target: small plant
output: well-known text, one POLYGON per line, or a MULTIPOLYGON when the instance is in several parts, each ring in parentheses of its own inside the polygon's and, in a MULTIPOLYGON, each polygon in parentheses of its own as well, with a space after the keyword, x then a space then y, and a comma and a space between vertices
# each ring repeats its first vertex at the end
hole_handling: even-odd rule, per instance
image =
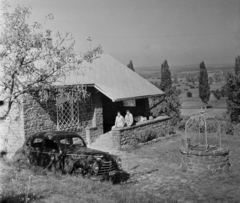
POLYGON ((157 135, 156 131, 154 131, 150 129, 147 129, 141 132, 139 137, 137 138, 139 142, 143 143, 146 142, 150 141, 151 140, 156 138, 157 136, 157 135))
POLYGON ((187 93, 187 97, 192 97, 192 92, 188 91, 187 93))

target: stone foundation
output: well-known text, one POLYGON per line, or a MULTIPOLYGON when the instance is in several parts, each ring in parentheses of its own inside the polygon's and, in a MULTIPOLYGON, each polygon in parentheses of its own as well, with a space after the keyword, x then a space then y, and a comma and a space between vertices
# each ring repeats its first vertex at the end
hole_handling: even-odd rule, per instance
POLYGON ((180 150, 182 157, 181 167, 184 172, 188 171, 197 172, 206 172, 210 174, 213 174, 217 172, 224 172, 229 171, 229 168, 231 165, 229 161, 229 150, 227 149, 222 148, 218 148, 214 150, 206 151, 193 150, 182 147, 180 150))
POLYGON ((146 121, 134 126, 121 128, 117 128, 112 130, 113 142, 114 146, 119 149, 123 146, 125 145, 129 145, 131 146, 137 144, 141 142, 141 141, 140 137, 142 132, 143 134, 145 130, 150 130, 155 132, 156 133, 156 137, 163 137, 168 134, 168 122, 170 118, 171 117, 160 117, 153 120, 146 121))

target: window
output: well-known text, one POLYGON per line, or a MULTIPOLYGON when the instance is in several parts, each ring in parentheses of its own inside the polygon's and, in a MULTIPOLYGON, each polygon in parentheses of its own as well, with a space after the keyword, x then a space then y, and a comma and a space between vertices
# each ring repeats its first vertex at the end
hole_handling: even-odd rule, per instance
POLYGON ((79 102, 64 102, 63 104, 57 107, 57 118, 58 126, 59 130, 67 130, 76 127, 80 126, 79 125, 80 120, 79 119, 79 102))
POLYGON ((62 148, 63 148, 67 147, 65 148, 80 146, 80 147, 84 147, 85 146, 84 142, 81 138, 77 137, 71 137, 73 138, 69 138, 61 139, 60 142, 62 148))
POLYGON ((58 147, 57 143, 53 140, 45 139, 44 146, 44 148, 53 149, 58 149, 58 147))
POLYGON ((43 140, 42 138, 35 138, 32 143, 32 147, 35 147, 33 148, 39 147, 40 148, 42 144, 43 140))

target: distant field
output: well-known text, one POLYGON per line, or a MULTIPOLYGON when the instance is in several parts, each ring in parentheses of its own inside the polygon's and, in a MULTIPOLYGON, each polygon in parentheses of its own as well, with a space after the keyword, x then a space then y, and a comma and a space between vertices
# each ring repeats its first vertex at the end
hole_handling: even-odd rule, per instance
MULTIPOLYGON (((223 108, 221 109, 206 109, 205 111, 205 115, 210 116, 210 115, 212 116, 216 116, 218 118, 224 118, 227 110, 225 109, 227 108, 223 108)), ((200 110, 198 109, 181 109, 181 114, 184 116, 190 116, 194 115, 199 114, 200 110)))
MULTIPOLYGON (((185 77, 183 77, 183 73, 190 72, 194 73, 198 71, 200 66, 196 65, 191 65, 189 66, 178 66, 171 67, 170 65, 170 69, 172 73, 172 75, 176 73, 176 72, 181 73, 179 78, 178 79, 178 84, 172 84, 174 85, 179 89, 182 91, 180 97, 182 104, 182 113, 184 114, 188 112, 198 112, 201 107, 206 105, 201 101, 199 97, 198 82, 193 83, 187 82, 185 77), (189 91, 192 93, 192 97, 187 97, 187 93, 189 91), (189 85, 192 85, 193 87, 189 87, 189 85)), ((160 83, 161 74, 160 72, 161 68, 159 67, 153 67, 145 68, 147 67, 143 67, 141 68, 135 68, 136 72, 143 76, 146 79, 151 82, 158 83, 160 83)), ((210 99, 207 105, 211 105, 213 109, 211 111, 216 113, 218 112, 222 112, 226 111, 226 98, 222 98, 219 100, 216 99, 213 94, 211 94, 210 99)), ((234 65, 230 64, 229 65, 225 65, 219 64, 221 65, 206 65, 207 68, 210 75, 217 72, 225 71, 229 71, 233 70, 234 65)), ((213 82, 211 85, 210 89, 213 90, 221 89, 225 83, 224 81, 222 82, 217 82, 219 83, 213 82)))
MULTIPOLYGON (((179 72, 189 72, 199 71, 199 64, 195 64, 182 66, 171 66, 171 64, 169 64, 170 69, 172 73, 179 72)), ((233 70, 234 68, 234 64, 213 64, 215 65, 210 64, 206 64, 206 67, 209 72, 217 71, 222 70, 220 71, 233 70)), ((143 73, 156 72, 160 72, 161 68, 160 64, 159 66, 153 67, 135 67, 135 71, 140 74, 143 73)))
MULTIPOLYGON (((178 79, 178 84, 172 84, 178 88, 179 89, 181 90, 180 99, 182 103, 182 109, 181 111, 183 115, 192 115, 198 113, 202 106, 206 106, 205 105, 201 100, 199 97, 198 81, 194 84, 190 82, 186 82, 186 78, 182 77, 178 79), (189 91, 192 93, 192 97, 187 97, 187 92, 189 91), (190 87, 189 85, 193 86, 194 87, 190 87)), ((226 111, 226 98, 222 98, 218 100, 216 99, 212 93, 211 92, 210 99, 208 105, 212 106, 212 108, 208 109, 207 108, 207 112, 218 116, 222 116, 226 111)), ((155 82, 160 83, 160 68, 151 68, 149 69, 137 69, 136 71, 143 76, 143 77, 151 82, 155 82)), ((213 82, 211 85, 210 90, 217 90, 217 89, 221 90, 222 86, 226 83, 224 81, 222 82, 217 82, 219 83, 213 82)), ((209 70, 209 75, 213 74, 211 73, 222 71, 221 67, 213 67, 209 70)), ((181 72, 192 70, 191 72, 196 72, 196 66, 191 69, 192 68, 189 67, 181 69, 180 68, 177 70, 182 70, 181 72)), ((224 67, 224 71, 233 69, 230 65, 226 70, 224 67)))

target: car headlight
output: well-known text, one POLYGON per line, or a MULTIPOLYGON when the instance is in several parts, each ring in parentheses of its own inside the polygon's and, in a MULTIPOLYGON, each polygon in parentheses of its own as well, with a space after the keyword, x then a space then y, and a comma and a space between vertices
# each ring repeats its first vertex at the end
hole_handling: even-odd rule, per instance
POLYGON ((120 170, 122 167, 122 162, 121 158, 118 157, 116 160, 116 162, 120 170))
POLYGON ((92 167, 93 170, 96 174, 99 170, 99 166, 97 162, 95 162, 92 167))

